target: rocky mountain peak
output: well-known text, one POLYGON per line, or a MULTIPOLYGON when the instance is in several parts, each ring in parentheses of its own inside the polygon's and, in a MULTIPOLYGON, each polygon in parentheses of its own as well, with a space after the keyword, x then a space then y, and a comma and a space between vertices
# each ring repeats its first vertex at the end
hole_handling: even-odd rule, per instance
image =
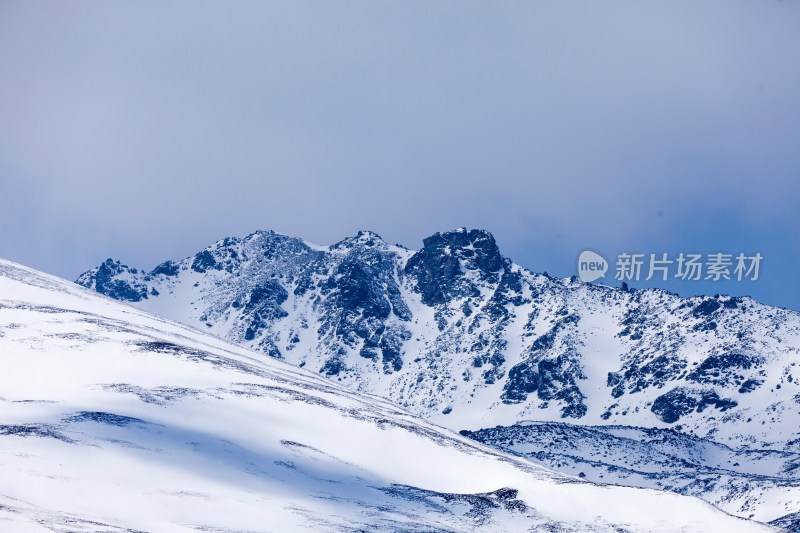
POLYGON ((330 246, 330 250, 339 250, 348 249, 353 247, 372 248, 384 248, 387 246, 384 240, 377 233, 367 230, 359 230, 355 236, 348 237, 330 246))
POLYGON ((124 264, 119 261, 108 258, 97 267, 83 274, 77 281, 80 284, 93 289, 99 293, 119 300, 137 302, 147 298, 148 294, 146 285, 138 281, 143 274, 137 269, 124 264))
POLYGON ((439 232, 423 240, 423 248, 410 259, 405 269, 407 273, 417 279, 417 286, 426 304, 439 304, 451 299, 477 295, 478 288, 473 278, 492 283, 498 280, 498 272, 502 270, 504 265, 503 258, 493 237, 488 231, 477 229, 470 230, 460 228, 449 232, 439 232))

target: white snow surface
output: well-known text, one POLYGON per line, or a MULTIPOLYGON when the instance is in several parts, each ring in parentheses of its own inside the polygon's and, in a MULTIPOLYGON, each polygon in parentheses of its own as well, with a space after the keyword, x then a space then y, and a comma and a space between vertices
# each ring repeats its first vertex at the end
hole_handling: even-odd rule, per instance
POLYGON ((699 499, 653 490, 628 488, 584 482, 487 447, 422 420, 378 397, 352 392, 322 377, 99 295, 68 282, 0 260, 0 531, 155 531, 499 531, 773 531, 769 526, 727 515, 699 499))

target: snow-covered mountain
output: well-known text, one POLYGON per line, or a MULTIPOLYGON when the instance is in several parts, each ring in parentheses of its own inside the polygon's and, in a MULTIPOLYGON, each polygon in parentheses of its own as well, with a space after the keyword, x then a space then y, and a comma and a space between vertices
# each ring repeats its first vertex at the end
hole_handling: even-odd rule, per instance
POLYGON ((0 260, 0 531, 160 531, 575 531, 769 531, 769 527, 727 515, 700 500, 659 491, 599 485, 572 478, 493 449, 425 422, 377 397, 353 392, 327 379, 90 292, 65 281, 0 260))
POLYGON ((461 229, 428 237, 419 252, 388 244, 372 232, 362 232, 327 248, 268 231, 223 240, 182 261, 168 261, 147 272, 109 260, 78 278, 81 285, 319 373, 355 389, 383 396, 419 415, 453 430, 470 430, 469 436, 573 474, 582 472, 590 479, 643 487, 660 487, 702 497, 737 515, 773 521, 800 532, 800 497, 794 457, 800 452, 800 314, 763 305, 751 299, 723 296, 682 298, 662 290, 628 290, 532 273, 502 256, 491 234, 486 231, 461 229), (684 434, 687 440, 667 439, 675 448, 661 454, 628 450, 626 441, 593 426, 623 426, 684 434), (686 465, 669 459, 683 456, 699 438, 707 449, 733 449, 749 461, 761 454, 790 457, 785 462, 740 462, 743 468, 731 468, 711 457, 686 465), (529 421, 581 423, 583 448, 571 454, 560 450, 565 424, 539 424, 534 438, 529 421), (590 452, 598 448, 621 459, 606 464, 590 452), (593 470, 585 468, 586 461, 599 463, 593 470), (516 446, 506 445, 509 434, 516 446))
POLYGON ((568 421, 591 425, 621 425, 675 429, 734 447, 800 451, 800 313, 767 306, 748 298, 722 296, 682 298, 662 290, 626 290, 533 273, 502 256, 491 234, 485 231, 460 229, 427 237, 419 252, 386 243, 373 232, 361 232, 327 248, 266 230, 241 238, 227 238, 182 261, 168 261, 147 272, 110 260, 80 276, 78 284, 338 380, 351 388, 383 396, 417 414, 455 430, 511 425, 523 420, 568 421))

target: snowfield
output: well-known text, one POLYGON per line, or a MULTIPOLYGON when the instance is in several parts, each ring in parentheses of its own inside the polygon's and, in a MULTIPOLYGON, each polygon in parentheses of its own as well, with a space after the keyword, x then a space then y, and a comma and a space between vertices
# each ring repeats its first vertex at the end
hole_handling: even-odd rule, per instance
POLYGON ((487 447, 423 421, 377 397, 351 392, 332 381, 90 292, 71 283, 0 260, 0 531, 216 531, 687 531, 773 531, 771 527, 727 515, 701 500, 660 491, 607 486, 584 482, 487 447))

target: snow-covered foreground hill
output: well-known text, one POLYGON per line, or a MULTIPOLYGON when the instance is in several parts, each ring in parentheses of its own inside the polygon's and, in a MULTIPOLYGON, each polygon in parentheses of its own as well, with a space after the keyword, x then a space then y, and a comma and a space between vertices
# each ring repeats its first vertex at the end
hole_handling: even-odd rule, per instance
POLYGON ((70 283, 0 260, 0 531, 427 531, 769 531, 769 527, 727 515, 700 500, 657 491, 598 485, 581 481, 491 449, 420 420, 378 398, 350 392, 331 381, 97 295, 70 283))

